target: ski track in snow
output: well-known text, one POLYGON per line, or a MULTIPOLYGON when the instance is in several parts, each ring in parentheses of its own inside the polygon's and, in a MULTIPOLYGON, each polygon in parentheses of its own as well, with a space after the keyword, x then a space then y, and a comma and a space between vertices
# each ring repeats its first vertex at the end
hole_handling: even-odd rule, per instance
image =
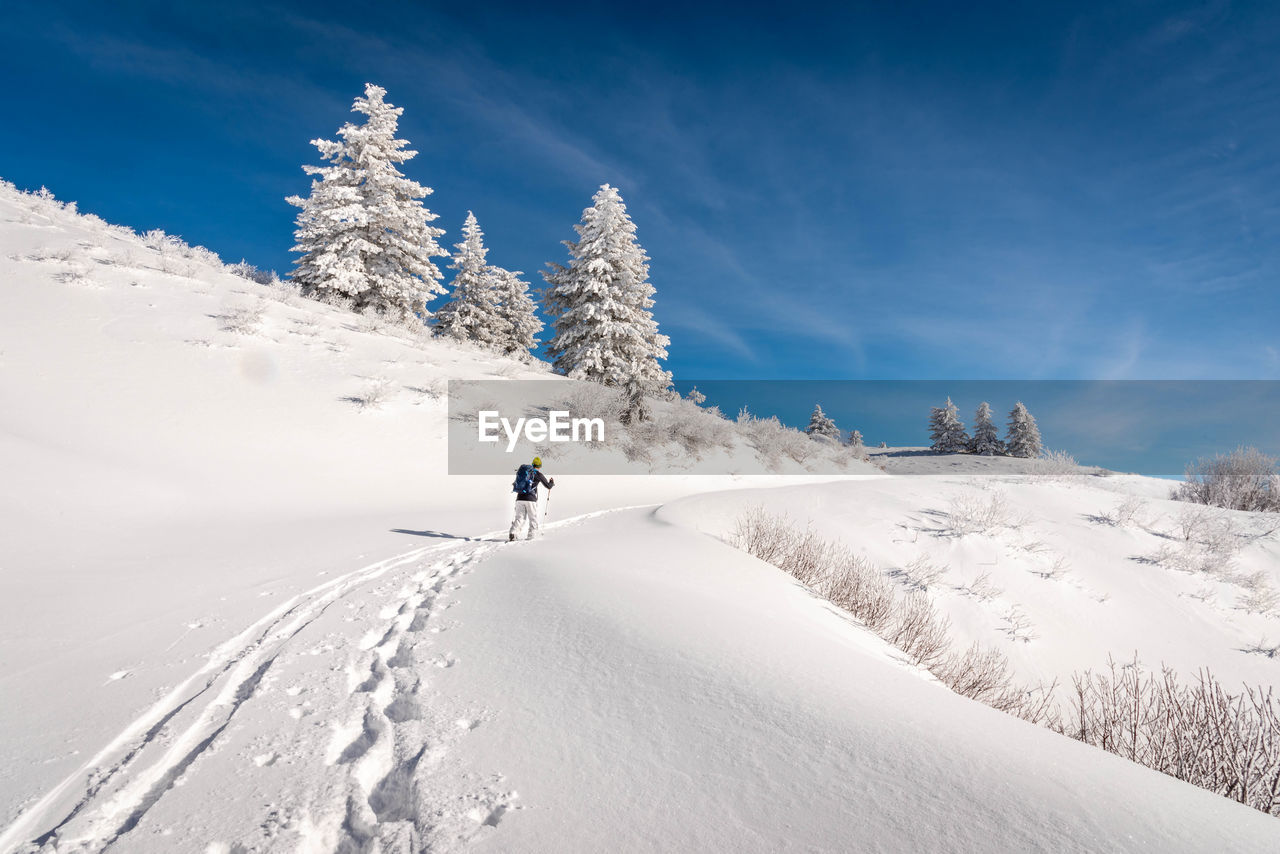
MULTIPOLYGON (((298 842, 346 852, 379 851, 458 850, 484 829, 495 827, 515 806, 516 793, 503 790, 500 776, 464 793, 438 791, 423 783, 458 738, 482 725, 486 712, 448 721, 431 714, 423 677, 430 669, 453 667, 453 656, 428 656, 435 639, 449 628, 438 616, 450 606, 450 583, 506 540, 504 530, 412 550, 342 575, 290 599, 209 654, 206 664, 135 720, 97 754, 21 814, 0 836, 0 852, 128 850, 126 837, 220 739, 296 636, 322 617, 330 607, 378 580, 405 581, 398 606, 379 612, 384 624, 353 644, 364 659, 358 681, 347 693, 361 705, 359 720, 349 727, 333 720, 336 741, 328 757, 310 757, 346 769, 346 791, 322 793, 331 800, 340 796, 346 803, 321 805, 319 819, 304 821, 298 842), (76 787, 83 791, 71 808, 52 811, 76 787), (180 732, 171 732, 187 717, 195 718, 180 732)), ((634 506, 587 513, 545 525, 546 529, 562 528, 634 506)), ((251 760, 258 767, 273 764, 281 751, 266 749, 251 760)))

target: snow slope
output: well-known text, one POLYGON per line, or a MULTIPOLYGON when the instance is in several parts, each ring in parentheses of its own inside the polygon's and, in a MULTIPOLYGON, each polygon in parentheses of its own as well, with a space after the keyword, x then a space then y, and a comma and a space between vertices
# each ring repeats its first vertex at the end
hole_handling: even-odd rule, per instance
POLYGON ((1136 653, 1147 667, 1166 665, 1189 677, 1205 666, 1233 691, 1242 683, 1280 687, 1280 665, 1267 651, 1280 636, 1280 612, 1273 606, 1260 611, 1248 611, 1249 580, 1263 590, 1280 589, 1280 522, 1274 515, 1222 511, 1213 516, 1230 525, 1231 556, 1209 555, 1212 572, 1154 557, 1161 554, 1201 556, 1202 546, 1184 541, 1179 523, 1184 515, 1205 510, 1168 499, 1168 482, 1147 477, 1117 476, 1064 478, 913 476, 692 496, 662 508, 665 520, 727 539, 738 518, 750 508, 762 507, 850 547, 910 588, 931 567, 938 575, 926 585, 933 600, 951 620, 954 638, 963 647, 976 640, 1002 650, 1027 682, 1054 681, 1069 687, 1073 672, 1106 667, 1108 656, 1129 662, 1136 653), (955 532, 950 517, 971 507, 986 508, 994 498, 1005 506, 1003 523, 984 531, 955 532), (1116 511, 1129 500, 1138 517, 1128 524, 1115 524, 1116 511))
MULTIPOLYGON (((0 497, 0 726, 0 823, 9 821, 68 775, 84 777, 93 757, 137 714, 201 667, 213 649, 296 595, 356 566, 446 535, 472 533, 503 525, 510 512, 509 476, 446 478, 444 383, 450 379, 547 378, 546 369, 421 337, 248 281, 170 243, 150 241, 45 200, 0 187, 0 463, 5 485, 0 497), (375 393, 383 399, 375 406, 361 405, 375 393)), ((643 478, 619 487, 589 478, 557 496, 555 513, 566 515, 705 489, 705 479, 643 478)))
POLYGON ((95 850, 126 839, 129 851, 267 850, 732 851, 817 850, 915 851, 1263 851, 1280 841, 1275 819, 974 704, 920 678, 889 649, 776 571, 701 534, 671 526, 646 508, 567 522, 544 542, 507 545, 497 538, 437 546, 361 572, 256 630, 242 657, 225 656, 224 676, 186 708, 162 702, 136 729, 146 731, 128 774, 124 769, 60 829, 64 850, 95 850), (170 716, 168 741, 152 735, 159 713, 170 716))
MULTIPOLYGON (((1052 610, 1077 592, 1036 598, 1013 575, 1014 532, 943 539, 930 533, 954 494, 985 494, 991 482, 877 477, 775 490, 745 489, 801 480, 715 477, 576 478, 556 491, 545 542, 506 544, 509 477, 445 476, 443 379, 545 378, 545 370, 411 336, 265 288, 50 203, 0 189, 0 471, 0 851, 291 851, 888 850, 1274 850, 1279 842, 1276 820, 960 699, 905 666, 892 650, 776 571, 716 541, 743 506, 764 501, 850 536, 892 566, 912 534, 963 573, 994 553, 1011 565, 1007 586, 1043 633, 1016 663, 1029 672, 1057 671, 1098 651, 1048 631, 1052 610)), ((1079 546, 1080 617, 1096 620, 1088 595, 1111 593, 1099 614, 1167 638, 1200 613, 1214 666, 1257 681, 1270 661, 1226 648, 1264 625, 1233 612, 1235 591, 1222 588, 1218 615, 1177 594, 1188 586, 1169 570, 1116 557, 1158 536, 1074 518, 1106 508, 1097 496, 1057 483, 1007 487, 1045 516, 1036 529, 1059 550, 1079 546)), ((1275 543, 1259 540, 1239 558, 1260 571, 1274 570, 1275 543)), ((967 630, 992 633, 977 613, 967 630)))

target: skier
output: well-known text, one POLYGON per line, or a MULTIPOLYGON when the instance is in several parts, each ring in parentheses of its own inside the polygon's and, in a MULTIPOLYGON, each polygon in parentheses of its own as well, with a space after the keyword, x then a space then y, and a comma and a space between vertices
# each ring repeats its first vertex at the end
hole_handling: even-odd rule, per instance
POLYGON ((535 457, 531 464, 521 465, 517 471, 512 490, 517 493, 514 516, 509 533, 509 541, 514 541, 524 521, 528 522, 528 540, 534 539, 539 529, 539 519, 537 514, 538 498, 537 489, 539 482, 551 490, 554 486, 554 478, 548 479, 540 472, 542 462, 540 457, 535 457))

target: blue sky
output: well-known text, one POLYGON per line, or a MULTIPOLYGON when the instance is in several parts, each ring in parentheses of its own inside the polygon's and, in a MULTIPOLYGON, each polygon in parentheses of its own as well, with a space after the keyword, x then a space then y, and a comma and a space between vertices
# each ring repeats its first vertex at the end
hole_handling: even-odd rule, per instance
POLYGON ((12 100, 0 130, 0 175, 26 189, 42 185, 113 222, 166 229, 233 259, 288 270, 293 211, 282 199, 308 189, 300 164, 317 162, 309 139, 333 136, 366 81, 386 86, 389 100, 406 109, 400 128, 420 154, 405 170, 436 191, 427 201, 452 246, 468 209, 480 219, 494 263, 526 271, 536 287, 599 183, 619 186, 651 257, 659 324, 672 339, 670 367, 680 378, 1280 379, 1280 69, 1280 12, 1273 4, 1167 3, 806 4, 800 12, 770 5, 545 4, 212 4, 18 3, 6 7, 0 67, 12 100))

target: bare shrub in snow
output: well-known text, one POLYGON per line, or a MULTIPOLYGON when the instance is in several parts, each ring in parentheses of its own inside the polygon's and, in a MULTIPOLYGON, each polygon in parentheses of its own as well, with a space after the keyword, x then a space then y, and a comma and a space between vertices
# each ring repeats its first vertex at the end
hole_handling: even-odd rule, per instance
POLYGON ((406 390, 419 394, 419 402, 441 399, 445 396, 447 389, 447 381, 439 377, 435 377, 418 386, 405 386, 406 390))
POLYGON ((139 266, 136 253, 132 249, 124 248, 113 253, 103 260, 102 263, 127 268, 136 268, 139 266))
POLYGON ((1209 512, 1201 508, 1188 508, 1180 513, 1175 523, 1177 532, 1183 540, 1188 542, 1198 539, 1211 522, 1212 517, 1209 512))
POLYGON ((995 491, 985 500, 979 495, 962 495, 950 500, 947 516, 947 531, 954 536, 961 536, 972 533, 985 534, 1000 528, 1010 526, 1011 517, 1008 508, 1007 502, 1003 493, 995 491))
POLYGON ((1002 630, 1006 632, 1011 639, 1020 641, 1024 643, 1029 643, 1038 637, 1034 630, 1033 624, 1028 616, 1016 604, 1009 607, 1002 617, 1005 624, 1002 630))
POLYGON ((1054 696, 1056 683, 1029 689, 1015 683, 1007 657, 997 649, 984 647, 975 643, 963 652, 950 655, 935 671, 935 675, 954 692, 1030 722, 1045 725, 1056 731, 1062 731, 1054 696))
POLYGON ((283 304, 294 307, 300 306, 304 298, 298 285, 290 280, 281 280, 277 278, 272 284, 269 295, 283 304))
POLYGON ((962 653, 950 653, 949 620, 939 615, 927 594, 921 591, 901 594, 888 577, 864 558, 816 537, 811 530, 800 530, 788 516, 770 513, 758 506, 740 516, 729 538, 730 543, 794 576, 813 591, 861 620, 866 626, 959 693, 1036 723, 1053 721, 1052 689, 1027 690, 1014 684, 1003 655, 975 646, 962 653))
POLYGON ((729 422, 715 414, 702 409, 689 401, 678 398, 654 412, 649 421, 630 425, 633 434, 648 434, 650 441, 659 444, 675 444, 688 458, 701 459, 704 454, 719 449, 731 449, 734 445, 734 429, 729 422))
POLYGON ((1267 638, 1263 637, 1257 642, 1250 644, 1241 651, 1251 654, 1263 655, 1268 658, 1275 658, 1280 655, 1280 644, 1272 644, 1267 638))
POLYGON ((55 278, 64 283, 78 285, 84 285, 90 282, 87 269, 83 264, 77 263, 71 263, 65 265, 63 269, 55 275, 55 278))
POLYGON ((1173 494, 1174 499, 1236 510, 1280 512, 1280 471, 1277 467, 1277 460, 1252 447, 1239 447, 1228 454, 1198 460, 1187 468, 1184 481, 1173 494))
POLYGON ((958 588, 963 593, 985 602, 991 601, 1001 595, 1004 591, 993 583, 989 572, 983 571, 974 580, 958 588))
POLYGON ((1184 686, 1173 671, 1165 667, 1160 674, 1144 670, 1135 660, 1120 667, 1111 659, 1107 671, 1076 674, 1066 733, 1072 737, 1272 815, 1280 815, 1280 708, 1270 688, 1243 686, 1242 692, 1230 695, 1208 670, 1201 670, 1193 683, 1184 686))
POLYGON ((1139 526, 1143 524, 1142 515, 1146 509, 1148 502, 1137 496, 1128 496, 1113 510, 1112 517, 1116 525, 1122 527, 1139 526))
POLYGON ((921 591, 926 591, 935 586, 945 573, 945 568, 932 563, 925 555, 921 555, 900 569, 890 572, 892 576, 904 582, 909 589, 921 591))
POLYGON ((394 389, 392 382, 388 378, 376 377, 368 381, 360 394, 346 398, 347 401, 356 405, 360 411, 364 411, 378 409, 391 399, 394 389))
POLYGON ((1245 589, 1244 595, 1239 598, 1239 606, 1249 613, 1272 614, 1280 603, 1280 592, 1268 583, 1266 573, 1259 572, 1251 575, 1242 581, 1242 585, 1245 589))
POLYGON ((897 602, 884 633, 885 639, 927 669, 931 669, 943 661, 949 646, 949 619, 939 615, 927 595, 915 591, 897 602))
POLYGON ((270 286, 278 282, 278 278, 274 271, 264 271, 242 259, 239 263, 227 265, 227 271, 239 277, 263 286, 270 286))
POLYGON ((729 537, 730 544, 763 561, 780 567, 785 555, 790 549, 793 538, 794 524, 788 517, 770 513, 761 506, 755 506, 739 517, 729 537))
POLYGON ((853 614, 874 632, 880 633, 888 623, 894 612, 897 593, 891 581, 873 565, 860 556, 849 554, 843 562, 833 566, 827 576, 820 580, 814 591, 836 605, 853 614))
POLYGON ((321 295, 316 296, 317 301, 325 305, 344 311, 352 311, 354 304, 351 299, 336 292, 328 292, 321 295))
POLYGON ((559 407, 572 413, 574 417, 601 418, 608 424, 618 422, 626 406, 626 399, 621 390, 598 383, 582 381, 564 383, 565 389, 556 399, 559 407))
POLYGON ((1060 479, 1065 477, 1078 475, 1082 473, 1078 462, 1073 456, 1064 451, 1044 451, 1039 457, 1032 460, 1028 469, 1029 473, 1045 479, 1060 479))
POLYGON ((1042 578, 1052 580, 1056 580, 1062 578, 1070 572, 1070 566, 1065 557, 1061 555, 1056 555, 1047 567, 1037 568, 1033 568, 1031 571, 1042 578))
POLYGON ((1138 496, 1128 496, 1109 512, 1096 517, 1089 517, 1094 521, 1101 522, 1116 527, 1144 527, 1142 515, 1147 506, 1147 502, 1138 496))
POLYGON ((257 332, 264 318, 265 306, 261 300, 256 300, 251 302, 234 305, 226 307, 220 317, 222 330, 236 334, 249 335, 257 332))
POLYGON ((802 464, 811 459, 818 451, 817 445, 805 434, 782 424, 776 416, 757 418, 744 408, 739 413, 736 420, 738 431, 770 469, 777 470, 780 459, 785 457, 802 464))

